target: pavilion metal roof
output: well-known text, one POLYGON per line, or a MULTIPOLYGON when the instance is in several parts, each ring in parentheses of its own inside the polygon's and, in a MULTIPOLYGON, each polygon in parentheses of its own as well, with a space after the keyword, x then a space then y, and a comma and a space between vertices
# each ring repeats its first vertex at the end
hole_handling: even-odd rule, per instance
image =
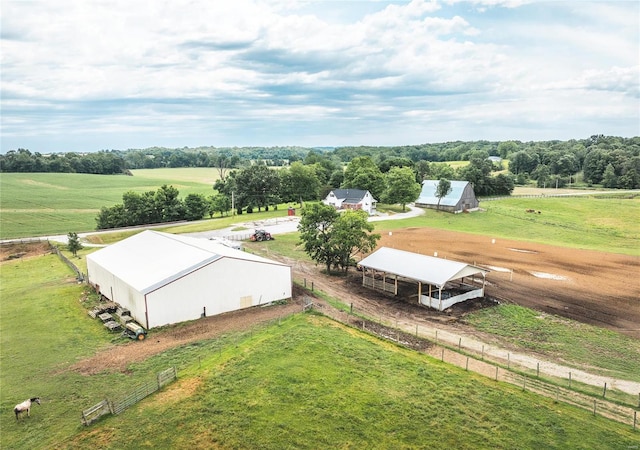
POLYGON ((457 279, 478 274, 485 275, 489 270, 468 264, 455 261, 384 247, 382 247, 359 262, 360 266, 371 269, 411 279, 439 287, 443 286, 446 282, 457 279))

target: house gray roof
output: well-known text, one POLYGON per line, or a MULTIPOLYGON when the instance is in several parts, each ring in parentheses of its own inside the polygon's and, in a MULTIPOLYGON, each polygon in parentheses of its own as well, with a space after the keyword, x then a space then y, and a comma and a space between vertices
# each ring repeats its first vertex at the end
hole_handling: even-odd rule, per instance
MULTIPOLYGON (((417 204, 428 204, 437 205, 439 201, 435 194, 440 180, 424 180, 422 184, 422 190, 418 198, 415 202, 417 204)), ((461 181, 451 180, 451 192, 440 200, 440 206, 456 206, 461 198, 465 188, 470 183, 467 181, 461 181)))
POLYGON ((333 192, 336 198, 340 199, 344 199, 343 203, 352 204, 356 204, 360 203, 365 196, 368 191, 359 189, 335 189, 330 192, 333 192))
POLYGON ((359 262, 360 266, 407 278, 440 287, 449 281, 477 274, 484 275, 490 271, 464 263, 385 247, 382 247, 359 262))

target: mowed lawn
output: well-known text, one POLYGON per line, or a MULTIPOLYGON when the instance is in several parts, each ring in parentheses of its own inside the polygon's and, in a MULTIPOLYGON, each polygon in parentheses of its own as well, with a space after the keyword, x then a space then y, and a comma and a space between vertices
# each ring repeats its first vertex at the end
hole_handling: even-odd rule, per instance
POLYGON ((138 192, 155 191, 164 184, 172 185, 179 190, 181 199, 192 193, 202 194, 206 196, 213 194, 212 186, 217 176, 215 168, 191 168, 189 169, 160 169, 132 171, 135 176, 43 173, 1 173, 0 178, 0 239, 4 239, 57 234, 66 234, 71 231, 82 232, 95 230, 97 216, 101 207, 122 203, 122 195, 128 191, 138 192))

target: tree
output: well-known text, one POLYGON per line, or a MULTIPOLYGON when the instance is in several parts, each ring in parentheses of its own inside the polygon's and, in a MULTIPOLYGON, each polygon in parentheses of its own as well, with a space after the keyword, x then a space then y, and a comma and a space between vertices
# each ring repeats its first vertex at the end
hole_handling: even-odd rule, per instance
POLYGON ((209 212, 209 204, 203 195, 199 194, 195 194, 191 193, 193 194, 188 194, 184 201, 184 205, 186 210, 185 215, 185 220, 197 220, 202 219, 205 214, 209 212))
POLYGON ((386 181, 387 189, 383 198, 386 203, 392 204, 401 203, 404 212, 406 204, 415 201, 419 195, 422 187, 415 180, 415 176, 413 170, 409 167, 392 167, 386 175, 386 181))
POLYGON ((368 190, 375 199, 380 199, 384 192, 386 187, 385 182, 385 178, 380 170, 370 157, 356 157, 348 164, 345 170, 343 184, 340 186, 345 189, 355 189, 368 190))
POLYGON ((416 175, 416 181, 420 183, 429 177, 431 172, 430 166, 428 161, 424 160, 420 160, 415 163, 414 168, 416 175))
POLYGON ((455 170, 449 164, 445 163, 435 163, 430 165, 430 169, 431 173, 430 176, 434 179, 439 179, 444 178, 449 179, 454 178, 455 174, 455 170))
POLYGON ((617 188, 617 177, 613 166, 610 162, 606 167, 603 174, 602 185, 606 188, 617 188))
POLYGON ((368 253, 374 249, 378 240, 380 239, 380 235, 370 233, 374 230, 374 225, 368 221, 368 215, 365 211, 359 210, 348 210, 340 214, 333 227, 331 239, 334 243, 335 252, 337 255, 337 266, 346 273, 355 255, 359 253, 368 253))
POLYGON ((161 222, 167 222, 184 219, 185 209, 183 202, 178 198, 179 193, 178 189, 172 186, 167 186, 166 184, 161 186, 159 190, 155 194, 155 206, 161 217, 161 222))
POLYGON ((374 226, 368 222, 366 212, 351 210, 340 214, 331 206, 319 203, 308 206, 304 210, 298 227, 301 241, 304 245, 305 252, 317 263, 325 265, 327 273, 330 274, 332 267, 341 268, 346 272, 353 256, 358 252, 367 253, 373 249, 380 238, 380 234, 370 234, 374 226))
POLYGON ((243 205, 249 207, 258 207, 259 212, 263 206, 268 210, 268 205, 273 204, 279 197, 280 179, 277 172, 268 168, 267 165, 257 164, 241 170, 235 175, 236 188, 236 192, 243 205))
POLYGON ((298 201, 301 209, 303 205, 303 200, 317 200, 319 196, 320 186, 320 181, 314 166, 306 166, 299 162, 295 162, 287 169, 283 169, 279 171, 280 176, 281 196, 282 200, 286 202, 298 201))
POLYGON ((504 159, 508 158, 509 155, 512 154, 516 153, 518 150, 518 146, 515 142, 511 141, 506 141, 499 144, 498 145, 497 150, 500 157, 504 159))
POLYGON ((509 170, 514 174, 526 173, 529 174, 533 172, 539 163, 539 160, 537 154, 530 154, 525 151, 519 151, 512 155, 509 165, 509 170))
POLYGON ((549 167, 541 163, 531 174, 532 178, 537 181, 537 187, 544 188, 550 186, 550 179, 551 173, 549 167))
POLYGON ((452 190, 451 183, 449 180, 442 178, 441 180, 440 178, 438 185, 437 184, 435 195, 438 199, 437 209, 439 209, 439 206, 442 198, 447 196, 451 191, 452 190))
POLYGON ((77 252, 83 248, 82 244, 81 244, 77 233, 73 232, 69 232, 67 236, 68 240, 67 249, 74 255, 72 256, 77 256, 77 252))
POLYGON ((220 212, 221 216, 232 208, 232 203, 230 197, 224 194, 215 194, 209 197, 209 214, 212 218, 215 212, 220 212))
POLYGON ((337 260, 337 250, 332 247, 333 243, 331 239, 333 226, 338 218, 338 213, 332 206, 319 203, 314 203, 304 209, 298 226, 301 241, 304 245, 304 250, 316 263, 325 265, 328 274, 337 260))

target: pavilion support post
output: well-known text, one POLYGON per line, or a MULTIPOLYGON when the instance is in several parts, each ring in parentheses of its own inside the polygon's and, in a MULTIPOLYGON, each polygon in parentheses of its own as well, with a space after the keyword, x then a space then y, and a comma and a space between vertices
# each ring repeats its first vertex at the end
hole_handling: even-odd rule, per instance
POLYGON ((399 276, 395 275, 395 290, 394 295, 398 296, 398 277, 399 276))
POLYGON ((419 280, 418 285, 418 303, 421 304, 422 286, 422 284, 419 280))
POLYGON ((439 287, 439 310, 442 311, 442 287, 443 286, 439 287))

